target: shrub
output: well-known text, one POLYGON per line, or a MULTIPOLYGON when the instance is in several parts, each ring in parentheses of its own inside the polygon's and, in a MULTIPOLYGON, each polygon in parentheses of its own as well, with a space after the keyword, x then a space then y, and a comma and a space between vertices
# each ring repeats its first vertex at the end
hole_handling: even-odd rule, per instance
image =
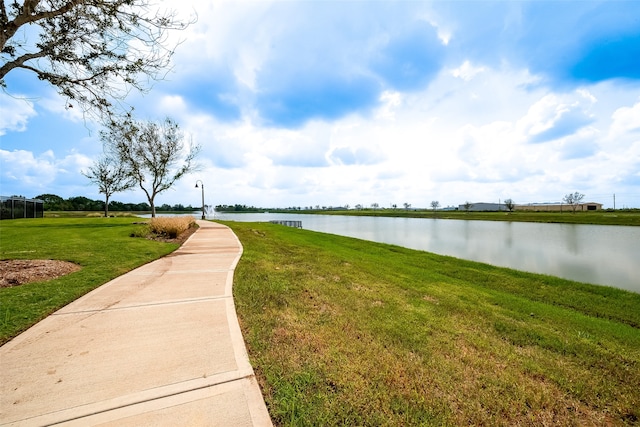
POLYGON ((152 218, 148 225, 151 233, 161 236, 165 236, 169 238, 175 238, 195 224, 195 219, 191 216, 182 216, 178 217, 164 217, 152 218))
POLYGON ((143 224, 145 225, 141 225, 136 228, 135 228, 133 232, 131 232, 130 237, 148 238, 151 235, 148 224, 143 224))
POLYGON ((127 212, 110 212, 109 215, 111 217, 133 217, 133 218, 137 217, 137 215, 133 213, 127 212))

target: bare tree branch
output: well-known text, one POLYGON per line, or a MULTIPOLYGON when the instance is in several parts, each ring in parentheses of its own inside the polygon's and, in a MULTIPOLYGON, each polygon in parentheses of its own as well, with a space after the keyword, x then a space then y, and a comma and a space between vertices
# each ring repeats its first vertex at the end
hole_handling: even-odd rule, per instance
MULTIPOLYGON (((0 33, 0 50, 3 50, 8 40, 10 40, 20 28, 26 24, 30 24, 43 19, 54 18, 69 12, 74 7, 82 2, 78 0, 69 1, 56 10, 44 11, 37 12, 36 8, 40 2, 40 0, 25 0, 20 12, 15 17, 12 21, 8 21, 8 16, 6 22, 2 29, 2 33, 0 33)), ((3 12, 5 12, 3 3, 3 12)))
POLYGON ((135 186, 137 182, 129 175, 125 166, 112 157, 104 155, 91 166, 87 172, 82 172, 90 181, 98 186, 100 193, 105 195, 105 205, 104 216, 108 218, 108 211, 109 199, 114 193, 128 190, 135 186))
POLYGON ((139 187, 146 195, 152 210, 152 216, 155 217, 155 196, 169 189, 180 179, 185 175, 198 169, 195 159, 200 151, 200 146, 192 143, 185 144, 183 134, 174 120, 167 118, 162 123, 150 122, 138 122, 129 115, 123 118, 111 121, 101 136, 107 151, 117 158, 126 168, 130 177, 134 179, 139 187))
POLYGON ((504 203, 505 205, 509 211, 510 212, 512 212, 515 207, 515 203, 512 198, 508 198, 504 200, 504 203))
POLYGON ((577 208, 581 203, 584 197, 584 194, 580 193, 576 191, 577 192, 571 193, 569 193, 563 197, 563 201, 571 206, 573 214, 574 213, 575 213, 577 209, 577 208))

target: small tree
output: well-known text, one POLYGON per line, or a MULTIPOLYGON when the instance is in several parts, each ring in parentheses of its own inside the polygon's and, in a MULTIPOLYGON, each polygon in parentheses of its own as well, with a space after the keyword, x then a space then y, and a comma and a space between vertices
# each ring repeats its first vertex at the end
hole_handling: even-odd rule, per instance
POLYGON ((374 211, 379 208, 379 204, 376 202, 375 202, 371 204, 371 207, 374 211))
POLYGON ((469 211, 473 206, 473 204, 468 201, 467 201, 463 204, 463 208, 465 209, 465 212, 469 212, 469 211))
POLYGON ((505 205, 509 211, 510 212, 512 212, 515 206, 515 202, 510 198, 506 199, 505 198, 504 203, 505 205))
POLYGON ((132 177, 147 197, 151 209, 152 217, 155 217, 155 197, 160 193, 172 187, 174 183, 185 175, 197 170, 195 159, 200 150, 200 146, 192 144, 185 145, 183 135, 177 123, 168 117, 162 123, 150 122, 141 122, 133 120, 130 115, 122 119, 110 121, 107 131, 101 132, 101 138, 110 151, 126 169, 128 175, 132 177))
POLYGON ((577 192, 567 194, 563 197, 563 201, 571 207, 572 211, 572 213, 575 213, 577 208, 581 203, 584 197, 584 194, 580 193, 576 191, 577 192))
POLYGON ((136 182, 128 172, 126 168, 123 164, 118 162, 111 156, 103 155, 100 159, 94 162, 93 166, 89 167, 87 172, 82 172, 90 181, 98 186, 100 193, 105 195, 104 217, 108 217, 108 211, 109 199, 114 193, 128 190, 135 186, 136 182))
POLYGON ((435 213, 440 206, 440 202, 438 201, 431 201, 430 205, 434 212, 435 213))
POLYGON ((403 205, 406 211, 407 210, 411 207, 411 204, 406 202, 403 205))

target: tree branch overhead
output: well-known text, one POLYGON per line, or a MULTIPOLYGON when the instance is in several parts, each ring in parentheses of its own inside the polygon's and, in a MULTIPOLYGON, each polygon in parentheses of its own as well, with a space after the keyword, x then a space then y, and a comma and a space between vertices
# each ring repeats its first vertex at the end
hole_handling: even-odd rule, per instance
POLYGON ((3 2, 0 11, 0 85, 9 90, 4 77, 13 70, 19 68, 34 72, 40 80, 50 82, 69 103, 75 103, 85 111, 101 115, 113 113, 124 100, 132 87, 143 92, 148 89, 149 81, 163 79, 176 46, 168 45, 170 31, 184 29, 194 21, 182 22, 174 11, 161 12, 153 8, 150 0, 25 0, 7 3, 3 2))

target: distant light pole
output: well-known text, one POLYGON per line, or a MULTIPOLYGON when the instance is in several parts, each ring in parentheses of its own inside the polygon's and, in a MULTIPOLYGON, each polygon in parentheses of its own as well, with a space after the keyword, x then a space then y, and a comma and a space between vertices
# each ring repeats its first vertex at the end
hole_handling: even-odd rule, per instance
POLYGON ((205 220, 205 212, 204 193, 204 185, 202 181, 201 180, 197 180, 196 183, 195 188, 199 188, 199 182, 202 192, 202 220, 205 220))

